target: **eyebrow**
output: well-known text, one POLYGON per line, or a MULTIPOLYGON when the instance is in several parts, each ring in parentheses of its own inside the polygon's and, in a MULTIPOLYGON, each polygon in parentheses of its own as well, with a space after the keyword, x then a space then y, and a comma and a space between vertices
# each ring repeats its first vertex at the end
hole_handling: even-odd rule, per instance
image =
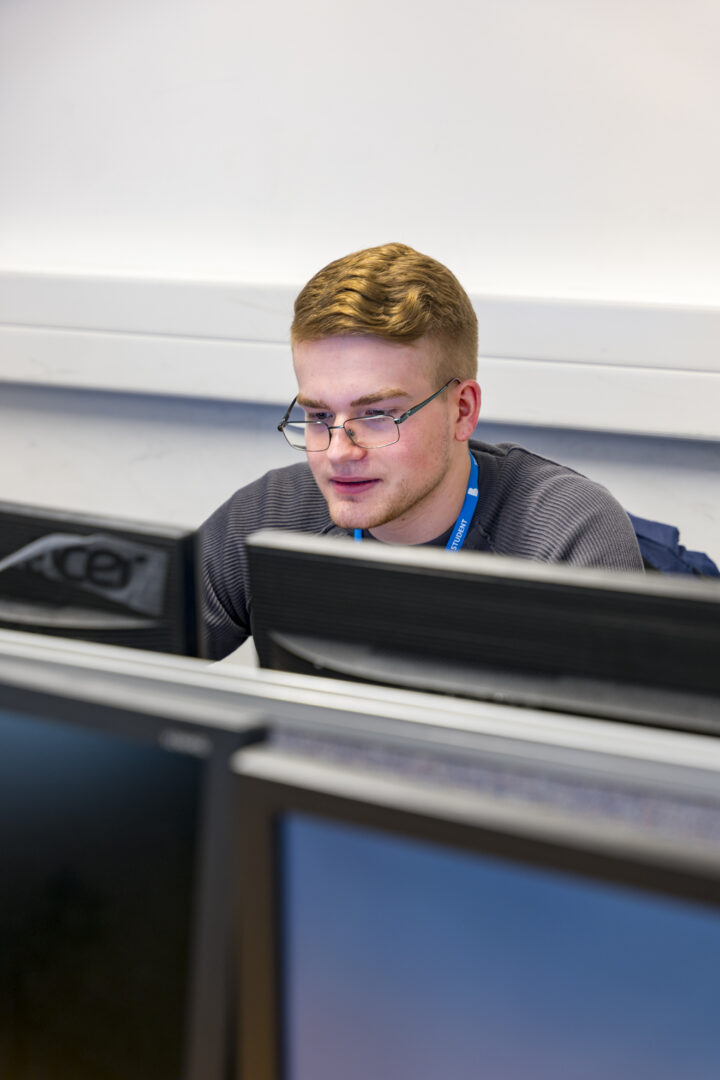
MULTIPOLYGON (((409 398, 410 396, 407 392, 401 389, 392 387, 390 388, 383 388, 376 392, 362 396, 354 400, 350 404, 350 408, 373 404, 378 402, 400 398, 409 398)), ((307 408, 324 409, 331 412, 334 411, 327 403, 313 399, 307 398, 302 395, 298 395, 296 400, 299 405, 307 408)))

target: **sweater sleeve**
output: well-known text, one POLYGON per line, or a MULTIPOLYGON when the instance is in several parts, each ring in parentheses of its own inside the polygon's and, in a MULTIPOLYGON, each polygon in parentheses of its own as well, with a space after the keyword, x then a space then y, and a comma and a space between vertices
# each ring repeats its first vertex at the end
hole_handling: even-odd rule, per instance
POLYGON ((579 566, 608 568, 643 572, 644 567, 636 536, 628 515, 614 497, 601 485, 568 471, 557 475, 545 486, 542 512, 539 519, 545 530, 543 557, 546 561, 561 562, 579 566), (551 507, 555 512, 555 520, 565 522, 562 530, 554 530, 547 525, 547 513, 551 507))
POLYGON ((488 547, 497 553, 551 562, 565 562, 573 565, 643 571, 643 564, 634 530, 627 513, 606 488, 571 469, 512 444, 501 444, 495 447, 484 447, 480 459, 485 471, 487 499, 485 524, 488 547))
POLYGON ((252 598, 245 541, 250 534, 262 528, 279 528, 321 534, 331 526, 326 504, 316 485, 306 462, 296 465, 271 471, 234 494, 203 523, 198 531, 197 544, 200 583, 201 653, 208 659, 220 659, 236 649, 252 634, 252 598))

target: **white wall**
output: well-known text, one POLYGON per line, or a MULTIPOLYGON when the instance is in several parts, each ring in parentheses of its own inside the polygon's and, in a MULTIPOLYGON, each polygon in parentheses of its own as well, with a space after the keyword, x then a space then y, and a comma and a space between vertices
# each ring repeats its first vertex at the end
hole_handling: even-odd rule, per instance
POLYGON ((717 62, 720 10, 715 0, 452 0, 372 0, 352 5, 313 0, 252 4, 230 0, 5 0, 0 7, 0 266, 31 269, 71 269, 297 283, 340 252, 399 238, 448 262, 471 292, 717 304, 720 263, 720 144, 715 136, 720 73, 717 62))
POLYGON ((489 438, 509 435, 605 481, 630 510, 681 524, 684 542, 720 555, 720 302, 720 142, 717 137, 719 5, 713 0, 450 0, 440 8, 426 0, 339 5, 321 0, 251 6, 232 0, 4 0, 0 14, 0 496, 194 525, 237 486, 289 454, 267 424, 291 388, 285 330, 294 290, 325 261, 360 246, 400 238, 447 262, 471 292, 480 313, 489 438))

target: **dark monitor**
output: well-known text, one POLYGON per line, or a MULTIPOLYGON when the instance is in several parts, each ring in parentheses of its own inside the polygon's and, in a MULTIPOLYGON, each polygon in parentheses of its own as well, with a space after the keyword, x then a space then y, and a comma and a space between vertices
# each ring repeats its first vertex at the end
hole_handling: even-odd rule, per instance
POLYGON ((182 1080, 225 1080, 227 1064, 229 876, 229 757, 250 738, 257 721, 243 720, 242 709, 227 710, 174 684, 172 671, 160 680, 148 664, 136 671, 122 649, 112 663, 92 646, 62 642, 75 653, 48 650, 45 638, 33 635, 5 635, 33 643, 9 650, 0 634, 0 1077, 16 1080, 182 1080))
POLYGON ((247 544, 253 604, 253 636, 262 667, 450 694, 517 705, 701 731, 720 732, 720 584, 713 580, 549 565, 470 552, 451 554, 431 548, 401 547, 267 530, 252 535, 247 544))
POLYGON ((240 873, 245 884, 239 918, 241 986, 237 1080, 367 1080, 510 1077, 514 1080, 606 1080, 611 1077, 677 1080, 678 1076, 714 1077, 720 1060, 720 1035, 715 1006, 720 985, 720 796, 717 750, 711 745, 705 770, 635 768, 627 758, 573 763, 568 753, 518 756, 503 761, 472 750, 466 737, 462 757, 448 753, 436 733, 424 746, 359 738, 350 719, 344 748, 317 737, 249 749, 237 754, 240 873))
POLYGON ((125 521, 113 518, 0 502, 0 627, 184 655, 197 655, 193 542, 193 534, 188 529, 125 521))

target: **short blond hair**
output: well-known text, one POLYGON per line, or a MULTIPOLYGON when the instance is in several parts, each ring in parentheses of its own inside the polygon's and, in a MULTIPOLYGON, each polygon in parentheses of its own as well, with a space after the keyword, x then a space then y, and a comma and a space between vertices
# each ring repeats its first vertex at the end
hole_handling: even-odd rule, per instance
POLYGON ((474 379, 477 373, 478 332, 476 315, 467 294, 453 274, 441 263, 401 243, 389 243, 353 253, 330 263, 313 276, 297 296, 291 330, 291 345, 337 336, 368 335, 391 342, 409 344, 426 337, 437 342, 437 375, 442 380, 453 378, 474 379))

